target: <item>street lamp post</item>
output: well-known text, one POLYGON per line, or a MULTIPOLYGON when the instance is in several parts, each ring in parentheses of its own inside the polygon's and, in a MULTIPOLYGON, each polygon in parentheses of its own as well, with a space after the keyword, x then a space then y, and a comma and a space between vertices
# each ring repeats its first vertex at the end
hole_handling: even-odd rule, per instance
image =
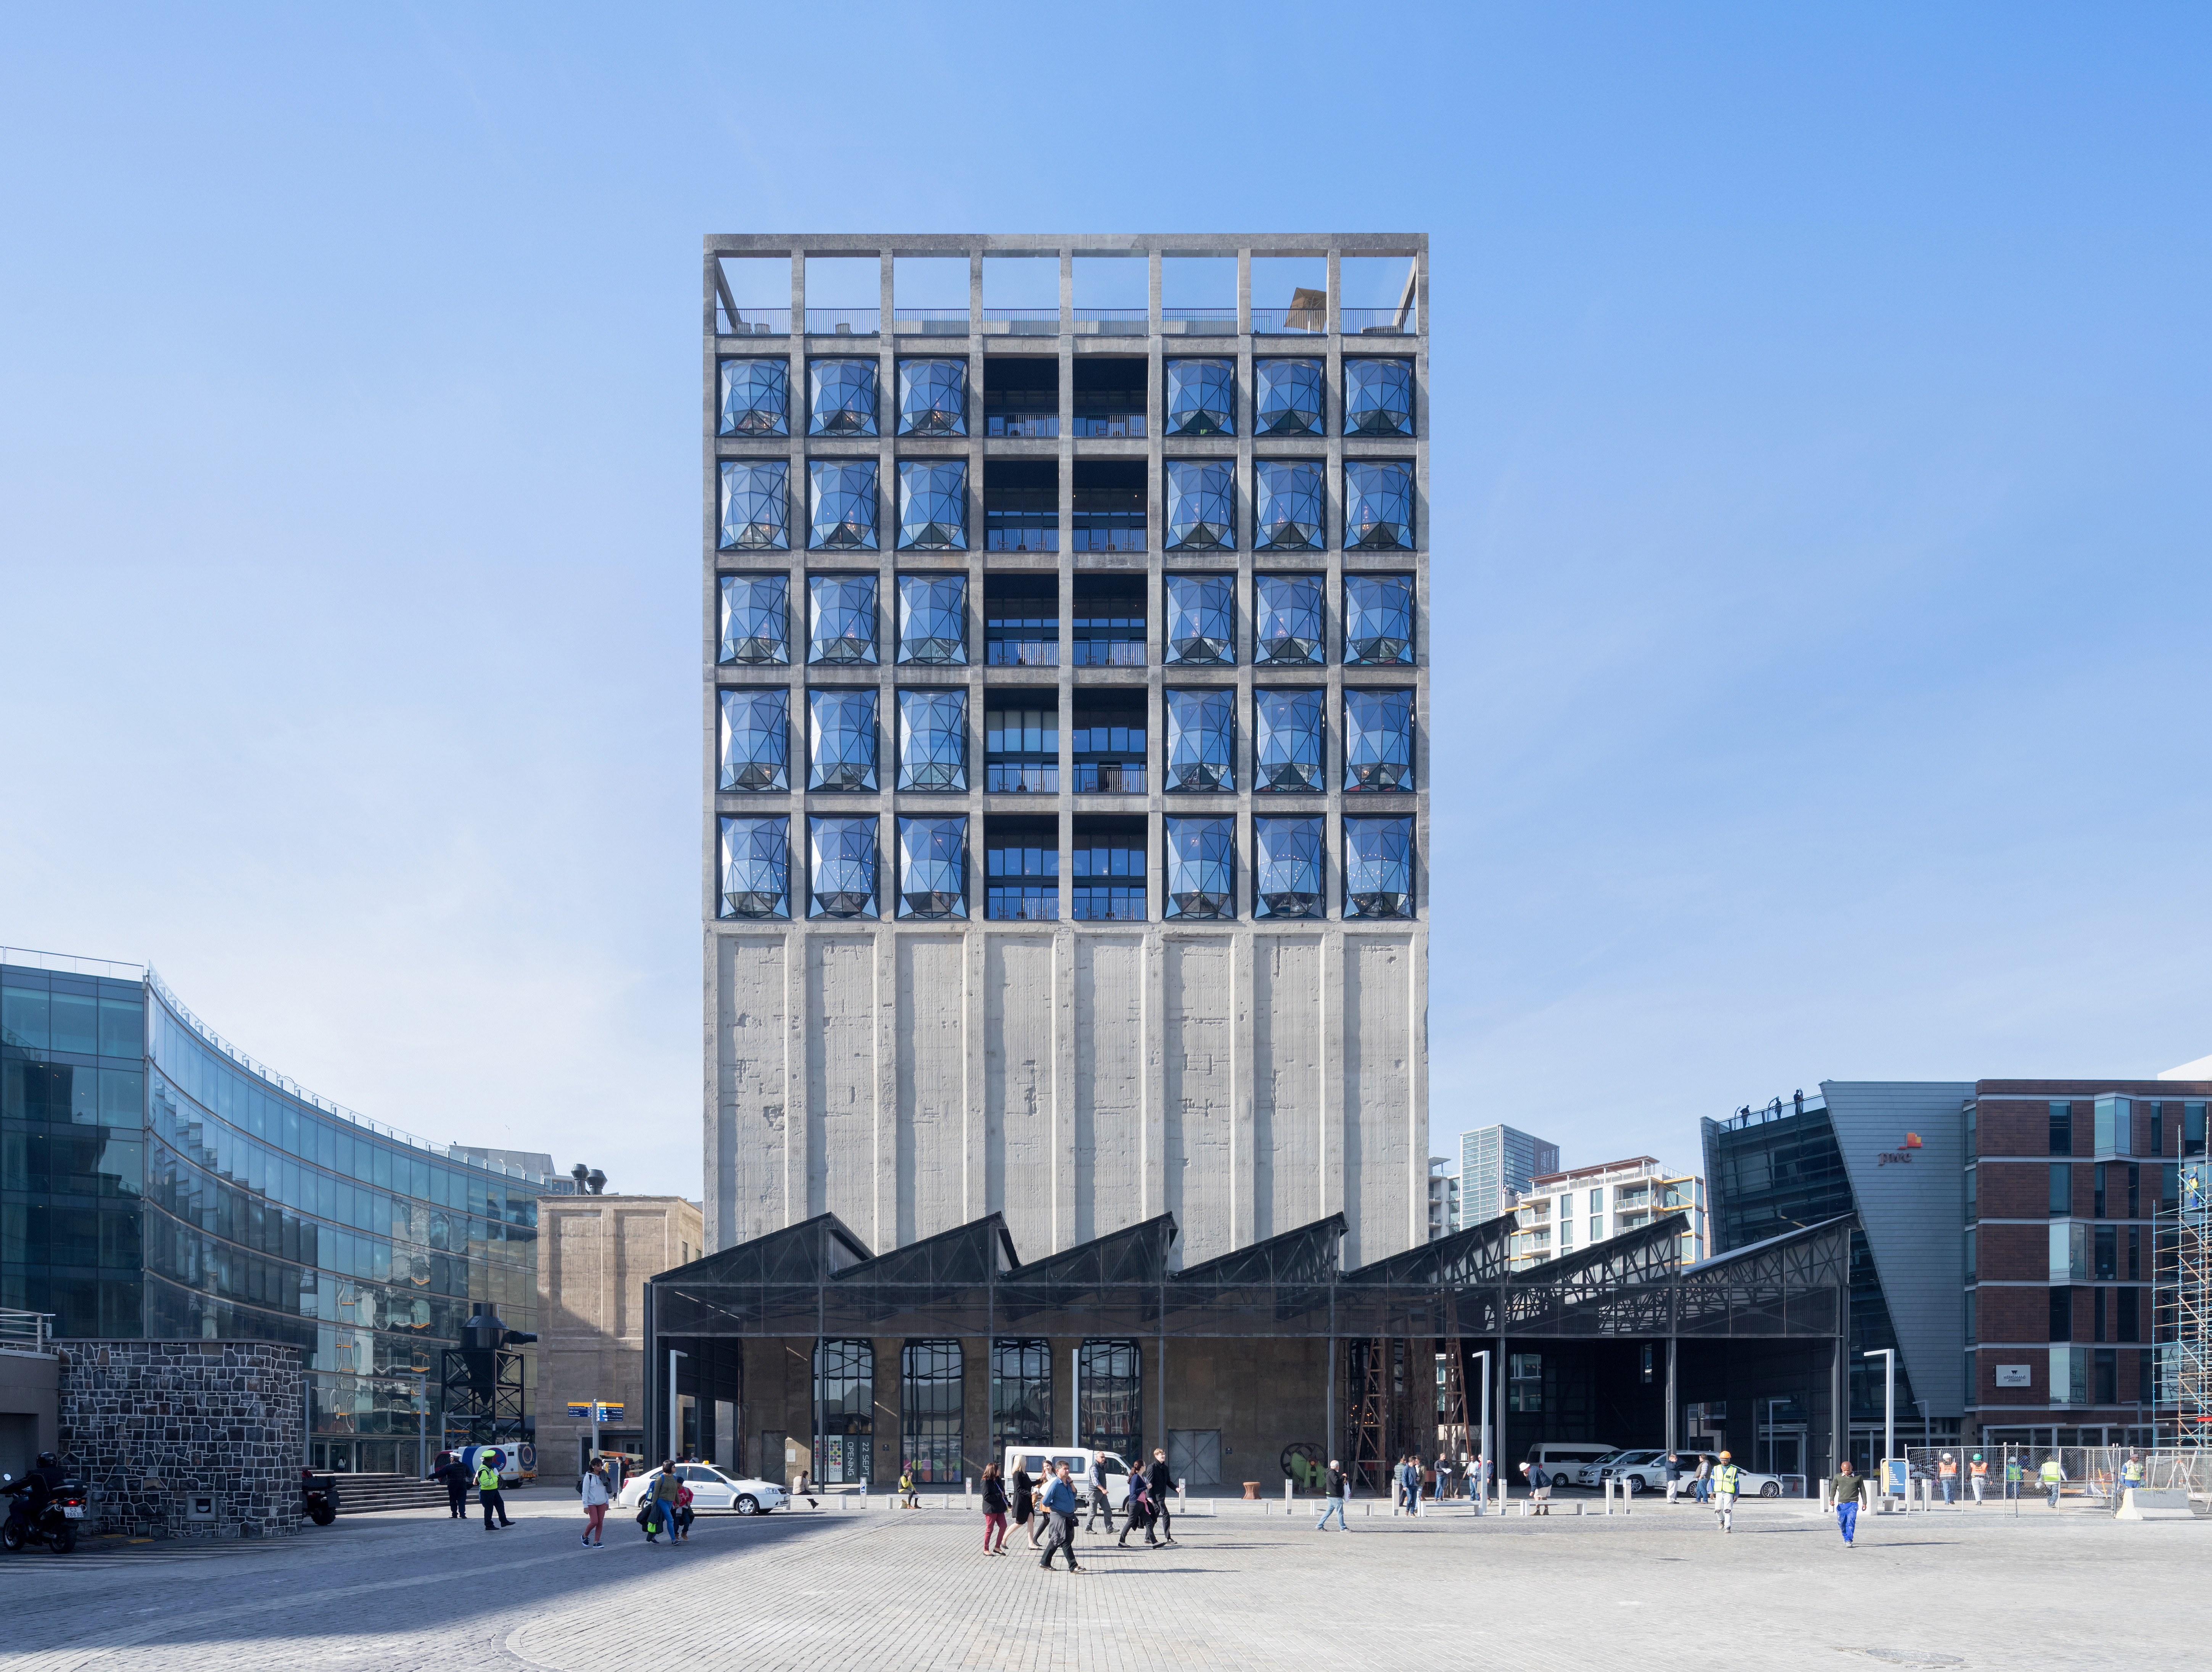
POLYGON ((677 1457, 681 1451, 678 1397, 677 1388, 677 1359, 689 1356, 687 1353, 672 1347, 668 1350, 668 1409, 669 1425, 667 1450, 664 1455, 671 1458, 677 1457))
POLYGON ((1885 1425, 1882 1490, 1887 1496, 1889 1483, 1887 1474, 1888 1464, 1895 1450, 1895 1349, 1863 1350, 1863 1357, 1883 1356, 1886 1363, 1885 1425))
MULTIPOLYGON (((1489 1371, 1492 1356, 1490 1349, 1478 1349, 1471 1355, 1482 1360, 1482 1387, 1480 1406, 1480 1438, 1477 1456, 1479 1460, 1487 1461, 1494 1471, 1496 1461, 1490 1458, 1490 1408, 1491 1391, 1489 1371)), ((1478 1480, 1478 1508, 1486 1508, 1488 1493, 1486 1480, 1478 1480)))

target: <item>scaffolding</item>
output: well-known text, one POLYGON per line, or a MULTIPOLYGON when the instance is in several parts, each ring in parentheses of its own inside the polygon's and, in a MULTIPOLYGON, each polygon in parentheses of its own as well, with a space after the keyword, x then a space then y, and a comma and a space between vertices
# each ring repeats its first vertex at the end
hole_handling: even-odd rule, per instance
POLYGON ((1354 1481, 1375 1490, 1382 1489, 1390 1463, 1386 1451, 1390 1401, 1389 1342, 1380 1335, 1346 1344, 1351 1398, 1347 1401, 1352 1420, 1349 1468, 1354 1481))
POLYGON ((2207 1162, 2200 1158, 2182 1164, 2175 1208, 2170 1224, 2154 1224, 2157 1289, 2154 1303, 2158 1346, 2152 1414, 2158 1430, 2185 1445, 2212 1443, 2212 1228, 2207 1222, 2207 1162))
POLYGON ((1436 1432, 1436 1451, 1443 1456, 1474 1456, 1477 1447, 1470 1435, 1462 1340, 1460 1335, 1456 1296, 1448 1296, 1445 1302, 1446 1326, 1442 1358, 1442 1374, 1438 1383, 1436 1432))

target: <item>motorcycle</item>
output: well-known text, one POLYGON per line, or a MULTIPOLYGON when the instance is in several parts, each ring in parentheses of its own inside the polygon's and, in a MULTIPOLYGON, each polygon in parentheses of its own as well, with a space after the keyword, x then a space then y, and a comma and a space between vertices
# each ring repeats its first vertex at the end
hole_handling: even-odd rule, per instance
POLYGON ((339 1506, 339 1498, 333 1476, 327 1474, 319 1475, 304 1468, 301 1471, 301 1489, 305 1512, 317 1526, 330 1526, 336 1519, 339 1506))
MULTIPOLYGON (((0 1547, 13 1554, 32 1545, 45 1545, 58 1556, 71 1553, 78 1543, 78 1523, 86 1517, 87 1493, 81 1483, 69 1478, 55 1492, 34 1520, 13 1507, 0 1531, 0 1547)), ((17 1484, 13 1475, 0 1475, 0 1489, 17 1484)))

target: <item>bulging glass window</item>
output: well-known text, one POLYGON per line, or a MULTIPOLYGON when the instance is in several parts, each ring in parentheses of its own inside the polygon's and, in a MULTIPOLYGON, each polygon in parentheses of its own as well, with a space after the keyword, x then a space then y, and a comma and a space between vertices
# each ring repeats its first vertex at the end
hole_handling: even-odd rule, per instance
POLYGON ((875 576, 811 576, 808 577, 810 635, 807 660, 810 664, 858 666, 877 664, 877 581, 875 576))
POLYGON ((1255 362, 1255 430, 1258 435, 1320 435, 1325 429, 1324 368, 1320 359, 1262 359, 1255 362))
POLYGON ((787 577, 781 575, 720 576, 721 629, 719 660, 722 665, 780 666, 788 665, 787 577))
POLYGON ((1224 359, 1170 359, 1165 363, 1165 434, 1170 436, 1234 435, 1235 432, 1235 362, 1224 359))
POLYGON ((1228 818, 1170 818, 1165 820, 1166 866, 1166 899, 1164 915, 1168 919, 1220 920, 1236 917, 1234 820, 1228 818))
POLYGON ((1232 665, 1237 658, 1234 581, 1226 575, 1167 575, 1164 579, 1166 618, 1164 660, 1170 665, 1232 665))
POLYGON ((896 915, 902 919, 965 919, 968 915, 965 900, 965 839, 967 821, 964 816, 902 818, 898 820, 899 870, 896 915))
POLYGON ((1254 818, 1255 918, 1316 918, 1323 915, 1322 879, 1325 860, 1322 821, 1319 817, 1254 818))
POLYGON ((1401 359, 1347 359, 1344 364, 1345 390, 1345 434, 1363 436, 1409 436, 1414 434, 1413 362, 1401 359))
POLYGON ((1168 690, 1164 694, 1167 739, 1166 788, 1171 791, 1233 791, 1235 787, 1235 693, 1229 690, 1168 690))
POLYGON ((1267 550, 1319 550, 1325 544, 1322 474, 1319 461, 1258 462, 1255 465, 1255 548, 1267 550))
POLYGON ((877 915, 877 820, 872 816, 848 818, 810 817, 811 854, 809 917, 860 918, 877 915))
POLYGON ((1346 575, 1345 580, 1345 660, 1347 665, 1405 665, 1413 661, 1413 584, 1411 577, 1400 575, 1346 575))
POLYGON ((1316 793, 1324 791, 1324 732, 1325 692, 1319 690, 1285 690, 1262 687, 1254 692, 1255 764, 1255 787, 1258 791, 1316 793))
POLYGON ((899 711, 899 790, 963 791, 967 787, 965 709, 967 693, 962 689, 900 690, 897 695, 899 711))
POLYGON ((873 460, 817 460, 810 461, 811 499, 810 547, 825 550, 878 550, 878 467, 873 460))
POLYGON ((1413 915, 1412 818, 1346 818, 1343 821, 1345 848, 1345 915, 1346 918, 1407 918, 1413 915))
POLYGON ((1260 666, 1321 665, 1325 660, 1323 640, 1323 579, 1317 575, 1256 575, 1254 581, 1255 664, 1260 666))
POLYGON ((788 435, 788 365, 781 359, 748 358, 720 361, 721 404, 719 433, 725 435, 782 436, 788 435))
POLYGON ((1345 547, 1349 550, 1413 550, 1413 466, 1401 461, 1346 462, 1344 467, 1346 496, 1345 547))
POLYGON ((720 692, 720 763, 717 787, 724 792, 767 792, 788 790, 788 690, 782 688, 724 690, 720 692))
POLYGON ((900 575, 897 579, 899 642, 896 659, 901 664, 934 666, 965 666, 967 660, 965 614, 966 576, 900 575))
POLYGON ((878 434, 877 363, 872 360, 816 360, 809 364, 811 391, 809 435, 831 436, 872 436, 878 434))
POLYGON ((720 915, 725 918, 788 918, 788 820, 783 818, 742 818, 725 816, 720 819, 721 877, 720 915))
POLYGON ((1166 520, 1164 546, 1169 550, 1232 550, 1235 544, 1235 473, 1232 463, 1182 460, 1166 463, 1166 520))
POLYGON ((953 437, 967 436, 966 401, 967 362, 962 359, 904 359, 898 363, 899 415, 897 433, 902 435, 953 437))
POLYGON ((1343 787, 1346 792, 1402 791, 1413 789, 1413 693, 1409 690, 1377 690, 1347 687, 1344 692, 1346 765, 1343 787))
POLYGON ((788 465, 787 461, 724 459, 720 464, 721 520, 719 544, 724 550, 788 550, 788 465))
POLYGON ((810 790, 842 791, 872 791, 877 789, 877 691, 871 688, 814 689, 808 692, 811 720, 811 751, 807 787, 810 790))
POLYGON ((966 549, 967 470, 965 461, 908 461, 898 464, 899 532, 898 549, 915 550, 958 550, 966 549))

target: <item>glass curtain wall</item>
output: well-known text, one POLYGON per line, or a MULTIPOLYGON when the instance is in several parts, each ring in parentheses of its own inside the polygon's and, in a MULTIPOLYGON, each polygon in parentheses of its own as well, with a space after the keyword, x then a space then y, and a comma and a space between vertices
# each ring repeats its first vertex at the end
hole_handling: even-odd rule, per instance
POLYGON ((1091 1449, 1109 1450, 1126 1460, 1135 1459, 1141 1439, 1141 1379, 1138 1343, 1130 1340, 1092 1340, 1084 1341, 1079 1350, 1077 1444, 1091 1449))
POLYGON ((992 1377, 993 1460, 997 1461, 1007 1446, 1051 1444, 1052 1368, 1049 1341, 1043 1338, 999 1339, 993 1345, 992 1377))
POLYGON ((902 1436, 907 1462, 917 1483, 944 1483, 962 1480, 963 1352, 958 1340, 911 1340, 903 1345, 902 1370, 902 1436))

